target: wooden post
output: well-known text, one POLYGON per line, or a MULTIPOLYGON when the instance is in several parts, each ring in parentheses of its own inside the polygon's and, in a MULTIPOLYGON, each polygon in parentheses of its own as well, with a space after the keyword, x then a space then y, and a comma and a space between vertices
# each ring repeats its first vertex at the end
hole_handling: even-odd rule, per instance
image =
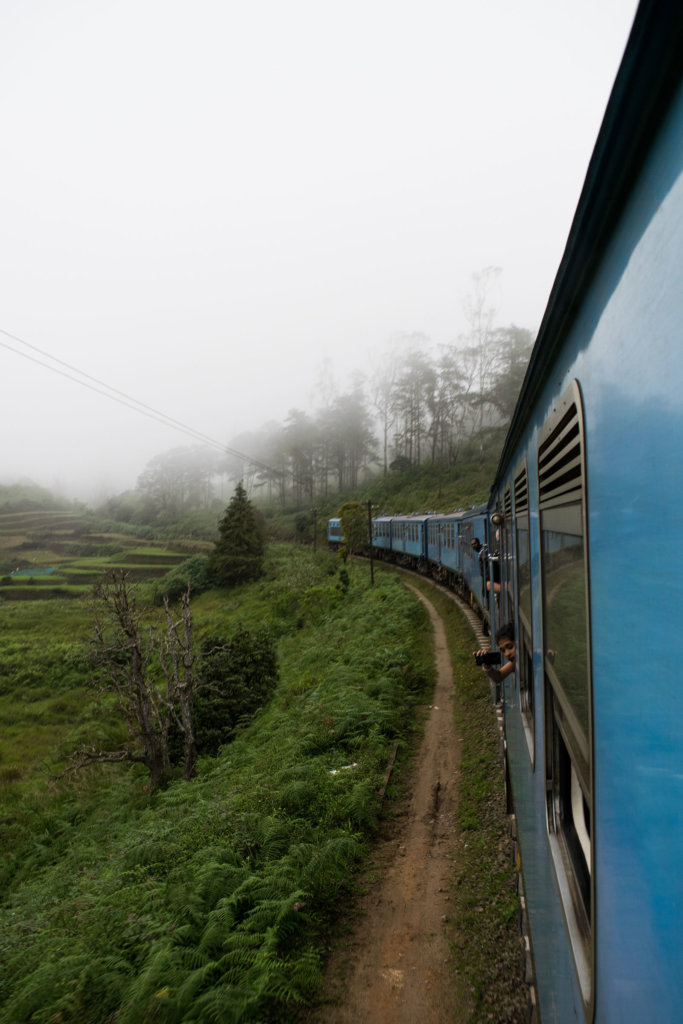
POLYGON ((367 503, 368 513, 369 539, 370 543, 369 548, 371 585, 374 585, 374 573, 373 550, 373 544, 372 521, 371 502, 369 499, 367 503))

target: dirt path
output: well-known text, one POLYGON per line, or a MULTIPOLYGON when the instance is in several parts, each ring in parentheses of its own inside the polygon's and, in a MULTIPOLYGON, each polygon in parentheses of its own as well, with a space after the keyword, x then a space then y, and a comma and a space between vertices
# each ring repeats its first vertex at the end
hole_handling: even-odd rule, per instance
POLYGON ((417 590, 411 588, 427 607, 435 632, 437 682, 414 772, 412 799, 402 816, 390 826, 390 835, 378 844, 352 935, 344 943, 344 949, 333 952, 326 978, 325 1007, 319 1007, 313 1019, 328 1024, 452 1024, 458 1017, 449 946, 452 935, 449 914, 448 883, 453 871, 451 840, 458 795, 458 771, 460 760, 460 740, 454 729, 452 668, 443 623, 430 603, 417 590))

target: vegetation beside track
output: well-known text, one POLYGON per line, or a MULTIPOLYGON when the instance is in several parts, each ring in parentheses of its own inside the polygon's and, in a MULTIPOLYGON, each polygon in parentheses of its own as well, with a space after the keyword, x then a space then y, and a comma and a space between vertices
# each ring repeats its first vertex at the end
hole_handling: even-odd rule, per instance
MULTIPOLYGON (((362 861, 377 824, 376 794, 395 743, 401 749, 385 807, 392 808, 412 741, 415 716, 405 711, 422 701, 431 676, 431 649, 420 609, 384 571, 370 591, 367 565, 350 566, 348 593, 332 556, 300 546, 270 544, 265 578, 257 585, 204 593, 193 602, 198 637, 238 622, 267 622, 277 637, 282 679, 272 705, 217 758, 201 761, 199 778, 151 797, 138 770, 102 766, 66 783, 50 782, 44 765, 56 767, 69 750, 89 740, 110 747, 122 733, 115 715, 104 715, 86 685, 87 665, 83 656, 91 625, 88 608, 92 577, 136 550, 141 560, 127 564, 150 601, 157 586, 155 556, 186 558, 203 548, 199 541, 154 541, 148 530, 111 533, 90 525, 89 543, 103 545, 98 551, 60 547, 44 517, 32 533, 14 519, 3 534, 30 559, 40 551, 83 581, 70 600, 0 601, 4 637, 1 668, 0 838, 3 846, 0 1021, 53 1020, 81 1022, 210 1020, 219 1002, 225 1019, 287 1021, 315 990, 329 930, 340 901, 352 892, 353 868, 362 861)), ((469 631, 451 601, 428 588, 454 635, 464 628, 463 655, 453 654, 466 749, 463 767, 463 816, 454 893, 465 926, 454 951, 457 984, 467 988, 476 1010, 470 1021, 523 1019, 496 1016, 499 1007, 514 1006, 519 963, 497 736, 488 691, 471 663, 469 631)), ((46 579, 27 588, 47 596, 46 579)), ((78 530, 81 520, 70 518, 68 530, 78 530)))
POLYGON ((214 629, 217 621, 269 621, 279 639, 280 683, 268 708, 215 758, 204 758, 194 782, 175 781, 166 791, 151 796, 138 770, 109 766, 95 767, 71 782, 52 782, 35 770, 37 760, 51 762, 71 744, 74 733, 117 729, 88 704, 77 651, 87 632, 85 607, 77 630, 79 602, 46 602, 50 621, 34 649, 25 643, 36 620, 33 602, 5 605, 13 642, 25 646, 8 673, 14 690, 2 697, 0 712, 26 740, 12 749, 19 760, 5 763, 0 797, 4 855, 2 871, 0 1021, 51 1020, 89 1024, 154 1021, 286 1021, 318 985, 324 945, 322 937, 378 824, 378 793, 393 746, 408 744, 416 716, 405 711, 421 701, 432 670, 421 611, 397 580, 387 576, 370 588, 366 567, 350 567, 348 587, 339 587, 335 559, 281 546, 272 551, 268 577, 258 584, 225 593, 210 590, 195 601, 194 615, 200 631, 214 629), (57 701, 62 715, 57 751, 32 741, 55 719, 57 701), (62 680, 59 665, 69 648, 75 676, 62 680), (25 668, 17 697, 17 671, 25 668), (40 653, 53 646, 52 662, 40 653))

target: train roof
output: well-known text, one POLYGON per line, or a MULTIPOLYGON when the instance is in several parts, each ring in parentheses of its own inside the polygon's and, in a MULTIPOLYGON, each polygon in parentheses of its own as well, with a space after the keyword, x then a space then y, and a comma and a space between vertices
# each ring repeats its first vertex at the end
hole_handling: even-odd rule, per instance
POLYGON ((461 519, 485 514, 487 510, 487 504, 465 508, 457 509, 449 513, 434 513, 432 517, 440 519, 461 519))
POLYGON ((562 348, 593 278, 603 252, 615 228, 657 132, 683 76, 683 5, 680 0, 641 0, 601 126, 565 248, 504 445, 492 491, 496 488, 525 428, 557 353, 562 348))
POLYGON ((447 513, 441 512, 410 513, 384 514, 373 517, 375 522, 380 521, 403 520, 409 521, 424 520, 433 518, 444 519, 458 519, 485 514, 487 510, 487 506, 485 503, 480 505, 466 508, 457 509, 447 513))
POLYGON ((394 520, 402 520, 414 522, 417 521, 425 521, 433 517, 436 513, 426 513, 422 514, 401 514, 385 517, 394 520))

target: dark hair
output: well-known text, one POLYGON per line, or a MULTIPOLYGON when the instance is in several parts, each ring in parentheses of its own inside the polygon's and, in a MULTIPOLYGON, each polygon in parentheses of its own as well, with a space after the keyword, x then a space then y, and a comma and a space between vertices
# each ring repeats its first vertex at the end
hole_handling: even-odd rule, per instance
POLYGON ((503 625, 497 630, 495 639, 497 644, 500 644, 500 640, 506 639, 514 643, 515 643, 515 631, 514 622, 511 621, 503 625))
POLYGON ((481 548, 481 543, 478 538, 474 537, 471 542, 471 546, 473 546, 478 552, 481 548))

